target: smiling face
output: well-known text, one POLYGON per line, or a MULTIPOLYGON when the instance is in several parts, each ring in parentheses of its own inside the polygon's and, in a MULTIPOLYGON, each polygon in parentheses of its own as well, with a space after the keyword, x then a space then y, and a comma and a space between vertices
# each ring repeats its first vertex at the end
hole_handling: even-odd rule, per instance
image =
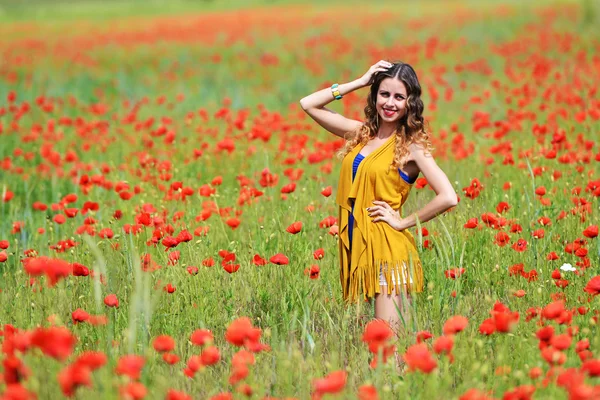
POLYGON ((383 122, 388 124, 395 123, 405 115, 407 111, 406 107, 408 95, 406 87, 402 81, 398 79, 388 77, 381 81, 377 94, 376 103, 376 110, 383 122))

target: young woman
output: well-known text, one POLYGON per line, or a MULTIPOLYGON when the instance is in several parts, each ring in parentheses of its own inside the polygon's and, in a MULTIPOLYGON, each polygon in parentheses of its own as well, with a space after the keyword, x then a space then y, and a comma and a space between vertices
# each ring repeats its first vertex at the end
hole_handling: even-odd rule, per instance
POLYGON ((407 229, 416 225, 416 219, 424 223, 457 204, 457 196, 445 173, 439 168, 430 153, 431 145, 422 114, 424 107, 421 98, 421 88, 415 72, 411 66, 402 62, 392 63, 382 60, 375 64, 361 77, 351 82, 326 88, 303 98, 300 103, 304 111, 321 126, 332 133, 348 140, 339 155, 343 157, 336 199, 339 209, 339 239, 340 275, 344 299, 348 302, 356 302, 362 290, 365 300, 375 299, 375 318, 386 320, 397 333, 408 316, 407 310, 410 305, 410 293, 423 291, 423 271, 413 236, 407 229), (329 103, 352 91, 370 85, 364 122, 349 119, 324 107, 329 103), (401 208, 419 174, 424 176, 436 195, 429 203, 412 215, 403 218, 401 208))

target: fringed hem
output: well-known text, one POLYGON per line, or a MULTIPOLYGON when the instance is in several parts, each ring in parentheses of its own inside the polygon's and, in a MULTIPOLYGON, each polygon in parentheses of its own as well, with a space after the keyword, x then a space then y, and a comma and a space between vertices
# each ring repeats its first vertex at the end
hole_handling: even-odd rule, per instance
POLYGON ((418 257, 415 261, 409 260, 396 261, 378 260, 371 266, 366 265, 360 266, 349 276, 342 282, 343 296, 346 302, 356 302, 361 291, 362 291, 365 302, 382 292, 380 284, 380 270, 384 277, 387 285, 387 294, 391 295, 395 289, 395 294, 406 293, 419 293, 423 291, 423 273, 421 261, 418 257))

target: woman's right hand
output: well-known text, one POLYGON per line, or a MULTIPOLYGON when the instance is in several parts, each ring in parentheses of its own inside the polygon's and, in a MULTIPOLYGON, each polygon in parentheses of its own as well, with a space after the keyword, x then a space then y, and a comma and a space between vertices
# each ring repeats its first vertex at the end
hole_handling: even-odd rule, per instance
POLYGON ((369 68, 369 69, 359 80, 363 86, 367 86, 371 84, 373 76, 378 72, 386 71, 394 65, 389 62, 384 60, 380 60, 369 68))

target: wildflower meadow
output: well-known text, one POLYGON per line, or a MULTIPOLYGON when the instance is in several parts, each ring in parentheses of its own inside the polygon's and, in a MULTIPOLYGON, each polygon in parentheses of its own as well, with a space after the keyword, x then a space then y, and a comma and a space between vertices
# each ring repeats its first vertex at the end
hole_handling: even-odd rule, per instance
MULTIPOLYGON (((474 1, 366 2, 223 1, 148 3, 129 0, 123 3, 40 4, 4 10, 0 19, 0 399, 417 399, 600 399, 600 238, 600 5, 592 1, 474 1), (345 142, 315 124, 300 107, 299 100, 312 92, 359 77, 379 59, 410 63, 418 74, 436 161, 454 185, 459 204, 436 218, 411 228, 424 267, 425 290, 412 296, 412 308, 400 336, 373 318, 373 304, 343 302, 339 278, 336 191, 341 161, 335 154, 345 142), (401 353, 405 369, 395 366, 393 351, 401 353)), ((404 216, 417 211, 436 195, 424 176, 420 174, 403 209, 404 216)), ((368 89, 359 89, 329 107, 361 121, 368 89)))

